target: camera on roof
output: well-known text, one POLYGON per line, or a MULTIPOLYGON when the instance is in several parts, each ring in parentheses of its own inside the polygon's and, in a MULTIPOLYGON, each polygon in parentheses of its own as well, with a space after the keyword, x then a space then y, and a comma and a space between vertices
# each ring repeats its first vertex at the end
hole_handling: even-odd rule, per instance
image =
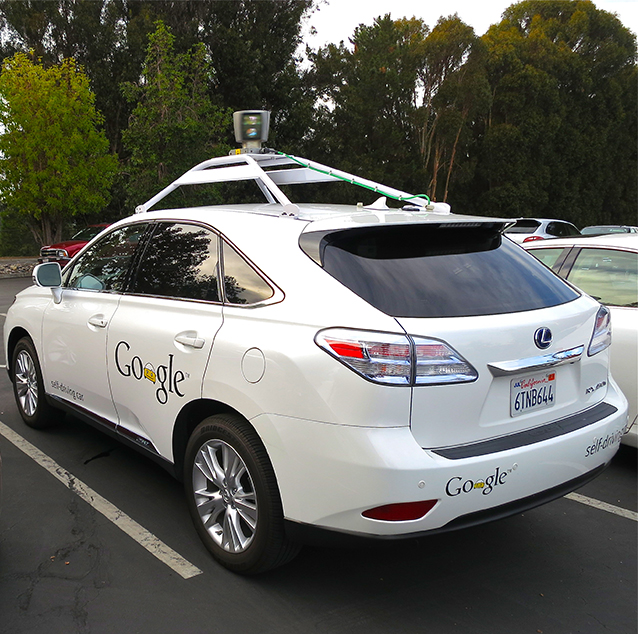
POLYGON ((268 140, 270 112, 263 110, 246 110, 235 112, 233 116, 236 141, 241 144, 245 148, 261 148, 261 144, 268 140))

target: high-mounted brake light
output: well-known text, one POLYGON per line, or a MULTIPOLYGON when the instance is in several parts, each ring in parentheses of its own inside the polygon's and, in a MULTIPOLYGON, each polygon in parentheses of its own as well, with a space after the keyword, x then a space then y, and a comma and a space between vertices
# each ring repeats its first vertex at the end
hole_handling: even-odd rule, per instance
POLYGON ((601 306, 597 314, 594 329, 588 350, 588 355, 593 356, 609 347, 611 343, 612 332, 611 329, 611 317, 609 309, 605 306, 601 306))
POLYGON ((332 328, 318 332, 314 340, 320 347, 357 373, 370 380, 382 384, 411 386, 416 385, 435 385, 475 381, 478 377, 478 373, 463 357, 443 341, 398 334, 352 330, 343 328, 332 328))

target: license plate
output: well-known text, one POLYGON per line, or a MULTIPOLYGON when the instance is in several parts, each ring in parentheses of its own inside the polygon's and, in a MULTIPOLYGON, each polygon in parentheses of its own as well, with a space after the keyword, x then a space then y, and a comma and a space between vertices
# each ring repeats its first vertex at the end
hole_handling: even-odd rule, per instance
POLYGON ((556 376, 555 372, 547 372, 512 380, 510 386, 510 413, 511 417, 516 417, 531 411, 539 410, 553 407, 556 401, 556 376))

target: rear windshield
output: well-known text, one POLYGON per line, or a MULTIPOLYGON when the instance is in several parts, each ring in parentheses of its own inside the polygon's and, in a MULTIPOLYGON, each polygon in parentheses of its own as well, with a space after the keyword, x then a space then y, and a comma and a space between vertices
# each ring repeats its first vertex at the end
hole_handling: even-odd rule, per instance
POLYGON ((514 225, 508 228, 505 233, 517 233, 522 234, 533 233, 539 227, 541 223, 535 220, 529 219, 523 219, 517 221, 514 225))
POLYGON ((329 233, 304 234, 300 243, 305 252, 319 262, 327 272, 355 293, 386 314, 397 317, 455 317, 510 313, 538 309, 562 304, 576 299, 579 295, 532 256, 490 227, 453 227, 424 225, 361 228, 329 233))

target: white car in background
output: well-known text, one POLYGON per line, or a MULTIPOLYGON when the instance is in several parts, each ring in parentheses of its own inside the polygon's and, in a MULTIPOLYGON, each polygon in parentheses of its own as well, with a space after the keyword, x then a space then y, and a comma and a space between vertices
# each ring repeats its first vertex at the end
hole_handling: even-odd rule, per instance
POLYGON ((526 243, 530 242, 563 237, 579 236, 580 232, 573 224, 566 221, 553 219, 523 218, 518 218, 514 224, 505 230, 505 235, 516 243, 526 243))
POLYGON ((638 227, 626 225, 595 225, 593 226, 586 226, 581 231, 581 235, 593 235, 616 234, 630 233, 634 234, 638 234, 638 227))
POLYGON ((560 275, 605 305, 609 307, 612 317, 611 373, 629 401, 629 431, 624 435, 622 443, 638 447, 638 235, 633 233, 622 233, 556 240, 546 243, 535 243, 523 245, 540 260, 560 275))

